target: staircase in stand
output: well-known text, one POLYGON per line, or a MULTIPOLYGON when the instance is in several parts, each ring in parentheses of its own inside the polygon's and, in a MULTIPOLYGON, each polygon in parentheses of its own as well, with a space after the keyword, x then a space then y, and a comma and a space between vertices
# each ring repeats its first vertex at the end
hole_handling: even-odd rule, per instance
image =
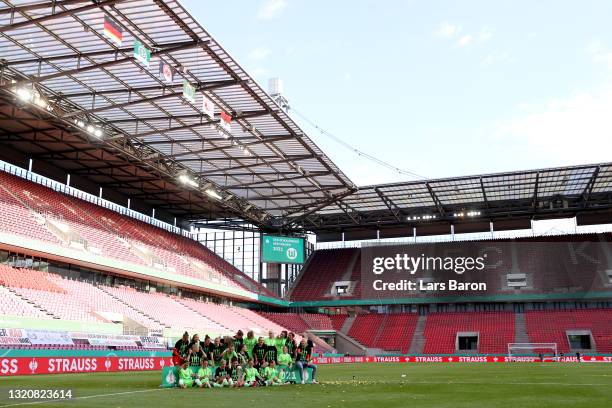
POLYGON ((409 354, 422 354, 425 342, 425 339, 423 335, 425 327, 427 315, 420 315, 418 319, 417 323, 409 350, 409 354))

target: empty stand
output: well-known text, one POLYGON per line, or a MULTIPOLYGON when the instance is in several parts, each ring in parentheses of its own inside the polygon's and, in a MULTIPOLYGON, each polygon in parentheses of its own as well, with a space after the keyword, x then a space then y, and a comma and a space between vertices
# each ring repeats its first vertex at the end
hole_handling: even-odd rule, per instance
POLYGON ((68 195, 63 194, 46 187, 0 171, 0 211, 3 215, 0 219, 0 231, 6 232, 107 257, 144 265, 171 273, 192 277, 227 287, 242 288, 269 296, 274 294, 198 242, 68 195))
POLYGON ((348 316, 347 314, 338 314, 336 315, 330 315, 329 317, 332 324, 333 329, 337 331, 341 330, 348 316))
POLYGON ((353 248, 347 248, 345 249, 335 249, 315 251, 311 256, 307 269, 303 271, 296 287, 292 290, 291 299, 295 301, 329 298, 331 291, 331 285, 335 282, 341 280, 349 267, 351 262, 360 250, 353 248))
POLYGON ((578 309, 576 310, 534 311, 526 311, 525 316, 527 331, 531 342, 536 343, 552 342, 557 343, 558 351, 566 353, 571 351, 567 336, 567 330, 583 330, 591 332, 595 345, 596 351, 600 353, 612 353, 612 309, 578 309))
POLYGON ((406 353, 410 345, 418 317, 417 315, 408 313, 380 314, 370 313, 372 314, 365 314, 357 315, 349 332, 348 335, 354 338, 366 347, 377 348, 385 350, 406 353))
POLYGON ((456 312, 454 313, 430 313, 427 317, 424 333, 425 342, 424 353, 429 354, 451 354, 456 352, 456 346, 457 332, 477 332, 479 336, 479 343, 478 352, 483 354, 494 353, 506 354, 508 343, 514 342, 514 314, 509 312, 456 312))
POLYGON ((332 322, 328 315, 322 314, 310 314, 307 313, 299 315, 307 324, 310 329, 319 330, 333 330, 332 322))
POLYGON ((282 326, 287 327, 291 331, 297 333, 301 333, 311 328, 306 322, 299 314, 295 313, 284 313, 264 312, 260 312, 261 315, 268 319, 273 321, 282 326))
POLYGON ((35 307, 29 302, 3 286, 0 286, 0 314, 4 315, 43 318, 48 318, 50 317, 35 307))
POLYGON ((206 329, 217 332, 225 329, 217 323, 175 301, 173 298, 160 293, 149 293, 141 292, 129 287, 113 287, 103 286, 104 291, 116 298, 124 302, 131 307, 138 310, 166 327, 176 328, 181 330, 185 328, 202 329, 206 329))

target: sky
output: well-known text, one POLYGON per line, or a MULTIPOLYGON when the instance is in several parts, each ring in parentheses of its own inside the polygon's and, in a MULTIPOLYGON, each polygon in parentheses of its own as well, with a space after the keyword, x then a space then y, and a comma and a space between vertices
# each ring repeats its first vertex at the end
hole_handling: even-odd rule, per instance
POLYGON ((352 146, 427 179, 611 161, 612 153, 612 1, 513 1, 287 0, 181 0, 187 9, 266 91, 268 78, 281 77, 296 122, 358 186, 415 179, 363 159, 306 123, 298 113, 352 146))

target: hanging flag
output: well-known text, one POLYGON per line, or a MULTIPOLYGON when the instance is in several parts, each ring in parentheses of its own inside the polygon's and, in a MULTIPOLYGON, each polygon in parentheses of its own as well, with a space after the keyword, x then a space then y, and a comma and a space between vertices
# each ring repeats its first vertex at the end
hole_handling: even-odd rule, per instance
POLYGON ((134 44, 133 55, 135 59, 139 61, 148 68, 150 66, 151 56, 151 51, 147 48, 138 40, 134 40, 134 44))
POLYGON ((160 78, 171 84, 173 81, 174 72, 174 68, 168 64, 162 61, 160 61, 158 74, 160 78))
POLYGON ((210 99, 205 96, 203 96, 203 100, 202 109, 203 113, 209 117, 210 119, 214 119, 214 105, 210 99))
POLYGON ((183 95, 185 99, 192 103, 196 103, 196 88, 186 80, 183 80, 183 95))
POLYGON ((221 111, 220 116, 221 119, 219 123, 222 129, 223 129, 229 133, 231 133, 231 126, 232 116, 228 114, 223 111, 221 111))
POLYGON ((109 17, 105 15, 104 18, 104 35, 106 36, 118 46, 121 46, 122 42, 122 38, 123 31, 119 25, 114 20, 109 17))

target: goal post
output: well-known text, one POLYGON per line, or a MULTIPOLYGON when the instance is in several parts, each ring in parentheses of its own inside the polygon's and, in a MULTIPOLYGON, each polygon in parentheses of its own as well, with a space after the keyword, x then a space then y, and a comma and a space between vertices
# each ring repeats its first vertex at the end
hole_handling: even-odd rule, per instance
POLYGON ((510 359, 518 354, 552 354, 556 360, 558 356, 557 349, 557 343, 508 343, 508 356, 510 359))

